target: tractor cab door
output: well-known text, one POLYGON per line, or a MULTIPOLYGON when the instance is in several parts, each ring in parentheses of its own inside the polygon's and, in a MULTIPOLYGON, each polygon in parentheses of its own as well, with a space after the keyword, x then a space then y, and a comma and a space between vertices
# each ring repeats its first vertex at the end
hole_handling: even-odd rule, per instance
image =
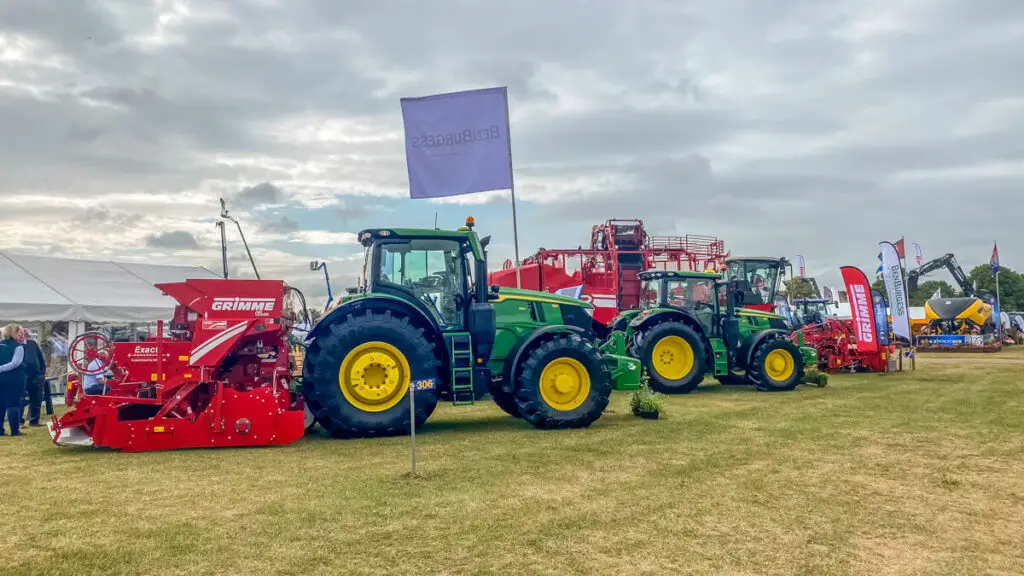
POLYGON ((726 278, 737 283, 735 289, 742 297, 739 306, 769 311, 773 307, 775 296, 779 287, 783 263, 780 259, 737 258, 727 261, 726 278))
POLYGON ((715 301, 715 280, 710 278, 670 278, 664 280, 665 285, 663 290, 666 306, 683 310, 694 316, 704 329, 705 333, 711 334, 716 323, 717 311, 717 305, 715 301))
POLYGON ((474 356, 479 360, 478 364, 486 364, 492 352, 497 330, 495 308, 488 298, 487 273, 486 258, 479 260, 475 258, 471 247, 466 242, 462 249, 462 257, 465 273, 467 290, 466 295, 465 325, 471 336, 473 345, 474 356))
POLYGON ((413 303, 437 322, 442 331, 460 331, 466 329, 467 313, 470 301, 468 279, 461 243, 457 240, 424 238, 380 243, 374 280, 373 291, 398 295, 413 303))

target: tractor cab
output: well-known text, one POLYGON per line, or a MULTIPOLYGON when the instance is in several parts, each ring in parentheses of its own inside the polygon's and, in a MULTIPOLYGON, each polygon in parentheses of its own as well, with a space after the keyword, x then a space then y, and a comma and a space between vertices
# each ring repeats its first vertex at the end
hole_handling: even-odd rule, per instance
MULTIPOLYGON (((365 248, 363 293, 390 294, 403 298, 410 298, 443 328, 463 328, 466 324, 471 302, 487 303, 486 283, 476 283, 475 278, 486 276, 486 261, 484 250, 490 237, 480 240, 468 225, 456 231, 387 229, 365 230, 360 233, 359 241, 365 248)), ((359 295, 349 295, 349 301, 359 295)))
POLYGON ((779 290, 786 268, 792 266, 786 258, 772 257, 738 257, 727 259, 724 264, 724 275, 729 282, 733 283, 738 294, 737 299, 741 307, 770 312, 774 312, 775 302, 775 297, 779 290))
POLYGON ((800 298, 792 300, 793 312, 796 322, 796 327, 801 327, 810 325, 823 323, 830 315, 828 308, 829 300, 825 299, 800 298))
POLYGON ((719 274, 709 273, 667 271, 648 271, 637 275, 641 282, 640 310, 651 311, 661 308, 668 308, 682 310, 692 314, 709 330, 716 324, 720 309, 725 306, 727 299, 726 286, 720 282, 719 274))

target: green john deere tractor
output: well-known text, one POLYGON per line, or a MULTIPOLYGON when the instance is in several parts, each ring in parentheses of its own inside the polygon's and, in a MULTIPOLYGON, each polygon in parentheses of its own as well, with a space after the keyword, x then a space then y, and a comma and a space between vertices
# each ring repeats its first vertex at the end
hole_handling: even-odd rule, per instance
POLYGON ((315 419, 334 436, 373 436, 408 433, 410 425, 409 385, 414 386, 415 425, 423 425, 440 399, 457 405, 470 404, 489 396, 506 412, 542 429, 586 427, 599 418, 608 403, 611 389, 637 389, 641 365, 630 356, 602 354, 590 303, 546 293, 486 286, 488 237, 480 239, 467 218, 467 226, 453 232, 430 229, 373 229, 362 231, 357 238, 365 249, 364 284, 319 321, 307 338, 301 390, 315 419))
POLYGON ((763 391, 793 390, 803 379, 806 366, 816 366, 816 350, 795 344, 783 317, 770 313, 739 307, 742 295, 731 282, 723 282, 718 274, 693 272, 647 271, 638 275, 642 283, 640 308, 621 313, 611 324, 612 329, 601 349, 608 353, 626 353, 640 360, 654 390, 669 394, 686 394, 697 388, 707 374, 714 375, 722 384, 751 384, 763 391))

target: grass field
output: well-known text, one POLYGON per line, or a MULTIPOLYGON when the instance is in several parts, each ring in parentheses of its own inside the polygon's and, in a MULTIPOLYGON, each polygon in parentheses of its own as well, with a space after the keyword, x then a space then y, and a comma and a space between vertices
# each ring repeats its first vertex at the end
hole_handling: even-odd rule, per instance
POLYGON ((0 438, 0 574, 308 575, 357 574, 1023 574, 1024 567, 1024 350, 992 355, 922 356, 915 374, 833 376, 826 388, 801 387, 796 393, 770 394, 710 385, 689 396, 669 398, 667 418, 649 422, 628 415, 626 394, 616 394, 607 414, 588 430, 538 432, 487 403, 468 408, 440 407, 418 440, 420 478, 409 477, 409 438, 351 441, 309 437, 290 447, 136 454, 52 447, 43 428, 23 438, 0 438))

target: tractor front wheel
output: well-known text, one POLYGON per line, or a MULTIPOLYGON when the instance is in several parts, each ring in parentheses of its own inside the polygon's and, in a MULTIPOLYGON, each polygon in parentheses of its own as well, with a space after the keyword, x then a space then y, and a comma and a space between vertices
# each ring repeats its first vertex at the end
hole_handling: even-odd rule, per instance
POLYGON ((415 394, 415 426, 420 427, 435 409, 440 381, 439 362, 435 354, 435 346, 426 336, 423 329, 413 326, 407 317, 394 315, 389 311, 379 312, 367 311, 361 315, 348 315, 343 321, 332 324, 323 335, 317 337, 307 350, 303 368, 303 394, 317 421, 334 436, 345 437, 396 435, 410 433, 410 410, 407 396, 411 381, 434 380, 433 388, 417 390, 415 394))
POLYGON ((676 322, 667 322, 655 326, 639 335, 634 345, 634 356, 640 359, 649 376, 650 388, 664 394, 687 394, 696 389, 704 379, 706 370, 705 349, 701 336, 695 331, 684 324, 676 322))
POLYGON ((795 389, 804 378, 804 368, 800 351, 796 344, 784 339, 772 339, 761 344, 755 352, 752 363, 747 372, 749 378, 760 391, 790 391, 795 389))
POLYGON ((576 335, 557 335, 531 350, 519 369, 515 399, 520 416, 534 426, 543 429, 578 428, 587 427, 601 416, 608 404, 612 388, 611 378, 596 346, 592 343, 576 335))

